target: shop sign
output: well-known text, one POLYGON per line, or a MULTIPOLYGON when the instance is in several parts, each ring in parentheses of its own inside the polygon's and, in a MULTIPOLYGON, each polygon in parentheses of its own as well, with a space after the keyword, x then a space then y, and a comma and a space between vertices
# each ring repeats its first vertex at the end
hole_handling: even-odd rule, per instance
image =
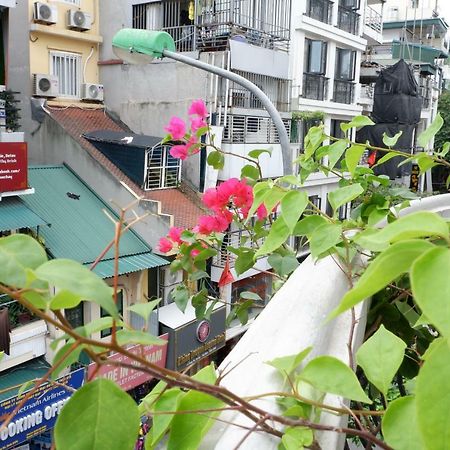
POLYGON ((28 187, 27 170, 27 144, 23 142, 0 142, 0 192, 5 192, 23 190, 28 187))
MULTIPOLYGON (((136 387, 154 378, 149 374, 141 371, 115 365, 104 364, 96 371, 97 365, 93 363, 88 366, 88 379, 100 377, 110 379, 120 386, 123 390, 127 391, 136 387)), ((136 345, 128 348, 127 350, 132 353, 143 357, 148 361, 160 367, 165 367, 167 352, 167 342, 162 345, 136 345)), ((140 364, 128 357, 119 353, 116 353, 108 357, 108 360, 126 364, 136 365, 140 364)), ((158 338, 168 341, 168 333, 158 337, 158 338)))
MULTIPOLYGON (((7 426, 0 433, 0 450, 11 449, 54 427, 57 418, 60 413, 63 406, 69 399, 75 390, 82 386, 84 379, 84 367, 56 380, 58 385, 51 383, 45 383, 38 388, 18 411, 7 426)), ((27 393, 0 402, 0 424, 4 421, 20 402, 27 393)))

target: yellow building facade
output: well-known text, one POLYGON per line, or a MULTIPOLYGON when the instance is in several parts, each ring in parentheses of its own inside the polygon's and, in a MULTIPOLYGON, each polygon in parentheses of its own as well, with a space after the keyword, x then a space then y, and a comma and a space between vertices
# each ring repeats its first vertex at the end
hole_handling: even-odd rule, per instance
POLYGON ((44 0, 38 1, 28 0, 28 8, 30 28, 30 59, 29 63, 33 95, 47 98, 50 103, 54 102, 71 104, 83 101, 101 101, 103 97, 103 86, 98 86, 99 80, 98 60, 99 56, 99 45, 103 42, 99 32, 99 9, 98 0, 44 0))

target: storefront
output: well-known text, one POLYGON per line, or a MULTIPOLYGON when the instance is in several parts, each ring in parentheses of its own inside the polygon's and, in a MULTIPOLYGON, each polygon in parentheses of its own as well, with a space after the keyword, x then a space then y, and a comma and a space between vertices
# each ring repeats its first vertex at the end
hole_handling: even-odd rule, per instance
POLYGON ((161 332, 168 333, 169 339, 167 354, 167 368, 179 371, 189 369, 190 373, 194 373, 202 367, 209 364, 212 356, 221 348, 225 345, 225 334, 226 312, 225 306, 217 303, 212 311, 209 319, 197 319, 195 315, 195 310, 192 305, 188 304, 184 313, 180 311, 175 303, 173 303, 159 309, 159 319, 161 332))
MULTIPOLYGON (((81 368, 70 373, 58 379, 57 384, 51 383, 45 383, 36 390, 19 410, 7 426, 0 433, 0 450, 15 449, 19 446, 23 449, 38 450, 50 448, 47 443, 51 444, 51 436, 49 443, 50 430, 54 427, 57 418, 66 402, 67 402, 75 390, 79 389, 83 385, 85 370, 81 368)), ((26 394, 16 395, 0 402, 0 417, 5 418, 11 413, 26 394)))

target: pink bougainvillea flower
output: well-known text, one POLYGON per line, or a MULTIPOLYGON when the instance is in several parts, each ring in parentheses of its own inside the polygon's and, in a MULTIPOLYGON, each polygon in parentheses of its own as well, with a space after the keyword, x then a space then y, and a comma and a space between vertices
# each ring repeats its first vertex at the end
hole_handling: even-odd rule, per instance
POLYGON ((181 234, 184 230, 182 228, 176 227, 171 227, 169 230, 168 237, 174 242, 178 244, 181 244, 182 240, 181 239, 181 234))
POLYGON ((208 188, 204 193, 202 198, 204 205, 210 209, 215 210, 219 210, 221 207, 221 205, 218 205, 218 201, 217 196, 218 196, 217 189, 213 188, 208 188))
POLYGON ((207 117, 208 116, 208 112, 205 103, 200 99, 196 100, 194 100, 189 108, 188 113, 190 115, 196 115, 203 119, 207 117))
POLYGON ((184 121, 180 118, 175 116, 171 118, 171 119, 168 126, 165 129, 172 137, 175 140, 179 140, 183 139, 186 133, 186 125, 184 121))
POLYGON ((266 208, 264 204, 262 204, 257 208, 256 213, 258 220, 262 220, 266 218, 267 218, 268 213, 266 208))
POLYGON ((231 198, 239 188, 240 182, 237 178, 232 178, 220 184, 217 188, 217 196, 218 206, 225 207, 229 203, 231 198))
POLYGON ((203 128, 207 126, 207 124, 203 118, 201 117, 194 117, 192 118, 191 119, 191 128, 192 132, 196 132, 201 128, 203 128))
POLYGON ((200 252, 201 251, 197 249, 193 249, 190 254, 192 258, 195 258, 200 252))
POLYGON ((198 141, 195 135, 191 135, 186 145, 188 151, 188 155, 192 155, 197 154, 200 150, 200 146, 196 145, 198 144, 198 141))
POLYGON ((159 240, 159 250, 163 253, 167 253, 171 251, 173 247, 173 243, 168 239, 164 237, 159 240))
POLYGON ((188 154, 188 149, 187 145, 182 144, 184 145, 176 145, 170 148, 170 155, 175 158, 179 159, 184 160, 187 158, 188 154))

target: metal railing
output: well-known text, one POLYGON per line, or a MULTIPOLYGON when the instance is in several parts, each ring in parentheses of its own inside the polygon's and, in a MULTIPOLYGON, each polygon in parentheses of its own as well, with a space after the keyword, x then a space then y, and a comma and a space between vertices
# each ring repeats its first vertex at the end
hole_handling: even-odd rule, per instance
POLYGON ((371 7, 368 5, 366 5, 365 16, 365 25, 372 29, 378 33, 382 33, 382 23, 383 25, 382 15, 376 11, 371 7))
MULTIPOLYGON (((226 117, 226 123, 220 124, 224 127, 222 143, 234 143, 269 144, 280 143, 278 133, 272 120, 267 117, 251 116, 228 114, 226 117)), ((289 137, 290 135, 290 119, 282 119, 289 137)))
MULTIPOLYGON (((241 71, 234 70, 232 71, 244 77, 256 85, 267 95, 278 111, 289 112, 291 83, 290 80, 283 79, 241 71)), ((246 89, 234 82, 228 82, 220 77, 219 82, 219 95, 218 100, 223 105, 227 104, 229 107, 233 107, 251 109, 264 109, 259 99, 246 89), (225 102, 227 83, 228 85, 228 102, 225 102)))
POLYGON ((174 40, 177 52, 191 52, 196 50, 196 40, 195 25, 182 25, 184 26, 165 27, 161 30, 170 34, 174 40))
POLYGON ((334 80, 333 101, 339 103, 349 104, 353 103, 354 95, 354 82, 350 81, 338 80, 334 80))
POLYGON ((327 98, 329 79, 322 75, 305 73, 303 75, 303 82, 302 97, 305 98, 319 100, 326 100, 327 98))
POLYGON ((356 35, 359 33, 359 21, 360 15, 353 10, 339 6, 338 9, 338 19, 337 24, 338 28, 342 30, 350 33, 356 35))
POLYGON ((331 24, 331 15, 333 4, 333 2, 329 0, 308 0, 307 8, 306 11, 306 15, 314 19, 322 22, 327 24, 331 24))

